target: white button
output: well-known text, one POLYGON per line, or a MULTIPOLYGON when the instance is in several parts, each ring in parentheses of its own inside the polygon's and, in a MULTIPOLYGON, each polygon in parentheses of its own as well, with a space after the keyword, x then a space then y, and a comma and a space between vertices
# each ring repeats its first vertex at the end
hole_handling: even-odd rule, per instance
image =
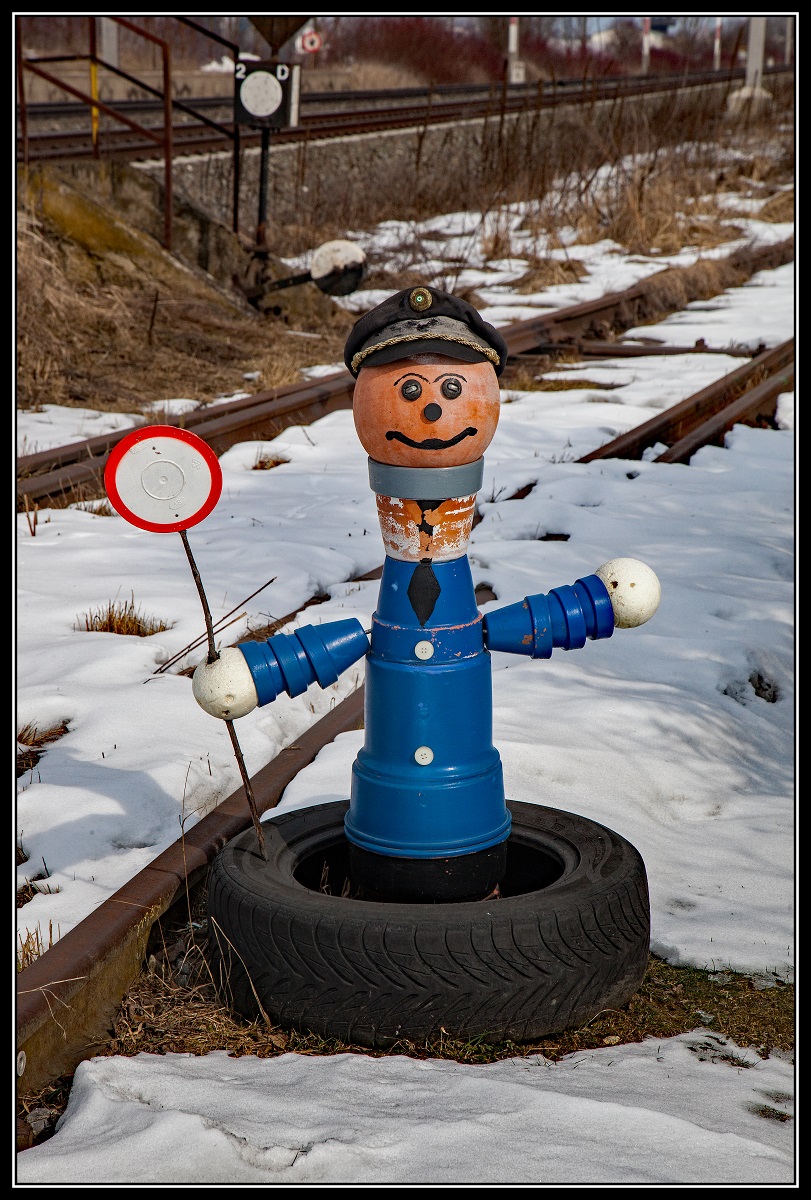
POLYGON ((430 659, 434 654, 434 646, 430 641, 424 640, 417 643, 414 648, 414 653, 419 659, 426 660, 430 659))
POLYGON ((433 760, 434 754, 431 748, 427 746, 421 746, 415 751, 414 758, 419 765, 429 765, 433 760))

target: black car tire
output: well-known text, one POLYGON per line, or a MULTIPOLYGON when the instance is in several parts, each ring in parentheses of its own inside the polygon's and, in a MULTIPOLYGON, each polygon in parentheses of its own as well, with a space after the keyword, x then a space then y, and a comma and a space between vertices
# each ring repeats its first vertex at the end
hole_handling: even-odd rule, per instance
POLYGON ((638 852, 624 837, 585 817, 535 804, 510 802, 513 823, 508 845, 508 863, 500 897, 472 902, 392 903, 354 897, 348 879, 348 848, 342 826, 348 803, 339 801, 278 815, 263 823, 268 859, 262 859, 253 828, 228 843, 211 865, 208 888, 208 961, 222 999, 248 1019, 263 1015, 275 1024, 369 1047, 388 1047, 400 1040, 419 1041, 436 1035, 516 1042, 546 1037, 586 1023, 602 1010, 621 1008, 639 987, 648 962, 650 921, 646 870, 638 852))

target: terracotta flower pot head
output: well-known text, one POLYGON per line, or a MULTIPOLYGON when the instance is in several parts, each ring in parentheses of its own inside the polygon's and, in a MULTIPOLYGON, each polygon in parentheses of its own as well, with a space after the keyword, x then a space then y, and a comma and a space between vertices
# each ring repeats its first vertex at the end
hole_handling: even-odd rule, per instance
POLYGON ((353 407, 355 426, 361 443, 371 458, 391 465, 428 467, 460 465, 478 460, 492 440, 499 417, 499 384, 490 362, 472 363, 460 362, 451 356, 426 354, 407 358, 393 363, 366 367, 361 370, 355 389, 353 407))
POLYGON ((372 459, 390 465, 416 467, 446 467, 471 463, 481 458, 497 427, 500 403, 498 378, 507 359, 506 343, 494 327, 483 321, 477 311, 463 300, 424 286, 405 290, 388 299, 357 322, 346 344, 345 362, 357 379, 353 404, 355 426, 362 445, 372 459))

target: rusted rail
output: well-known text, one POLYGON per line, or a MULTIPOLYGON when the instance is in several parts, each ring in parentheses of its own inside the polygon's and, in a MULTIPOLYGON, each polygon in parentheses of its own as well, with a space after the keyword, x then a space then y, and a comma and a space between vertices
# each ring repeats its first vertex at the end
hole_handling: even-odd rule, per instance
MULTIPOLYGON (((192 429, 219 454, 240 440, 271 440, 291 424, 306 424, 334 410, 351 407, 353 380, 346 370, 320 380, 264 391, 233 401, 205 407, 179 417, 167 417, 164 422, 192 429)), ((539 347, 546 353, 575 352, 584 339, 606 340, 646 321, 651 308, 651 297, 657 294, 662 277, 670 272, 655 274, 625 290, 515 323, 502 329, 512 359, 537 352, 539 347)), ((125 429, 55 449, 24 456, 17 459, 17 499, 20 509, 47 503, 64 505, 102 493, 103 470, 111 449, 131 430, 125 429)), ((746 261, 753 270, 772 269, 794 259, 794 241, 790 240, 746 252, 746 261)), ((733 268, 744 261, 743 252, 737 251, 726 260, 733 268)), ((606 354, 614 352, 608 343, 606 354)))
POLYGON ((632 430, 579 459, 584 463, 606 458, 640 459, 646 449, 662 443, 669 447, 653 461, 666 462, 687 462, 692 453, 703 445, 719 443, 735 423, 768 424, 775 415, 778 395, 794 387, 794 364, 795 344, 792 338, 762 353, 748 363, 632 430))
MULTIPOLYGON (((238 441, 247 440, 272 439, 291 424, 307 424, 336 409, 351 407, 353 380, 347 371, 343 371, 311 384, 293 385, 256 394, 223 404, 208 406, 183 416, 162 418, 161 423, 191 428, 219 454, 238 441)), ((102 484, 104 467, 111 450, 130 430, 125 429, 57 449, 23 457, 18 460, 18 498, 23 505, 51 497, 65 502, 80 497, 80 489, 102 484)))
MULTIPOLYGON (((350 104, 365 109, 375 105, 398 106, 413 103, 425 104, 453 100, 484 99, 502 95, 504 83, 466 84, 342 91, 301 91, 299 107, 303 110, 320 107, 342 111, 350 104)), ((87 110, 80 103, 52 102, 28 102, 26 109, 30 119, 55 119, 83 114, 87 110)), ((745 68, 725 69, 718 71, 690 71, 687 77, 691 84, 745 81, 745 68)), ((233 102, 233 91, 226 94, 188 97, 188 105, 198 108, 229 108, 233 102)), ((542 89, 560 93, 564 96, 581 91, 584 85, 582 77, 563 77, 544 84, 542 89)), ((123 110, 144 112, 160 110, 162 102, 148 96, 137 99, 129 98, 115 102, 123 110)), ((598 82, 608 90, 621 91, 629 79, 651 83, 642 76, 605 77, 598 82)), ((506 84, 508 96, 537 96, 538 82, 526 82, 522 84, 506 84)), ((683 72, 657 74, 656 80, 661 86, 671 80, 680 85, 685 77, 683 72)), ((794 70, 784 66, 764 67, 764 76, 794 70)), ((216 38, 224 45, 228 48, 227 40, 216 38)))
MULTIPOLYGON (((249 807, 242 787, 199 822, 17 976, 17 1046, 20 1087, 33 1092, 71 1070, 104 1041, 117 1004, 141 968, 148 936, 153 924, 204 875, 208 865, 224 844, 246 828, 243 818, 249 807)), ((363 691, 361 687, 302 735, 250 781, 260 815, 277 805, 287 785, 325 746, 343 732, 363 727, 363 691)))

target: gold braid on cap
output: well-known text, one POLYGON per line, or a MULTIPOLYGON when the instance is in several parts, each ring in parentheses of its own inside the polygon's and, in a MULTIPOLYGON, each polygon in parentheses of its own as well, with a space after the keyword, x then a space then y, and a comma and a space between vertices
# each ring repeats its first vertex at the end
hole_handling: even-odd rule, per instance
MULTIPOLYGON (((364 359, 384 348, 405 342, 428 340, 425 333, 416 333, 394 337, 363 349, 354 355, 351 361, 351 370, 356 373, 364 359)), ((483 355, 495 365, 500 365, 500 357, 496 350, 472 340, 444 333, 430 333, 430 340, 442 340, 467 346, 483 355)))

